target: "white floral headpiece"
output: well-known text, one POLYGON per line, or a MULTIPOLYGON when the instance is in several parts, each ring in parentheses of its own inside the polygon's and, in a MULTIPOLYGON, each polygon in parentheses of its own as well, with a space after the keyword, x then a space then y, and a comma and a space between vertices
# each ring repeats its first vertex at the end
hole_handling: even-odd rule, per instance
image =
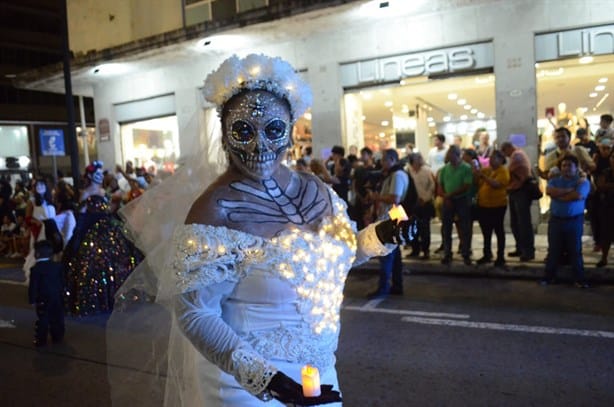
POLYGON ((294 121, 299 117, 312 105, 312 93, 310 88, 300 77, 289 63, 278 57, 271 57, 261 54, 251 54, 242 59, 235 55, 228 58, 214 71, 207 76, 203 93, 206 100, 215 104, 220 115, 224 104, 235 95, 246 90, 265 90, 288 101, 290 105, 292 121, 294 121))

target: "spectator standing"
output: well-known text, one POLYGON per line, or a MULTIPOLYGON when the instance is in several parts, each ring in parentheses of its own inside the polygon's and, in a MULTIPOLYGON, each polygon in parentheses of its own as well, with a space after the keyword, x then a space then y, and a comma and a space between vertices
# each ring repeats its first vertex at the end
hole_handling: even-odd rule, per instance
POLYGON ((34 345, 38 347, 45 346, 49 333, 54 343, 58 343, 63 340, 65 329, 64 325, 63 282, 63 268, 62 264, 52 261, 53 251, 53 247, 49 241, 43 240, 36 243, 34 247, 36 262, 31 269, 31 273, 28 291, 29 302, 35 306, 37 318, 35 325, 35 334, 34 345))
MULTIPOLYGON (((469 191, 470 203, 470 212, 469 227, 467 232, 468 236, 468 241, 460 241, 459 253, 462 253, 462 245, 466 243, 471 257, 472 249, 473 227, 473 222, 477 220, 477 204, 478 182, 476 171, 479 171, 482 167, 476 151, 469 148, 462 149, 462 158, 471 168, 474 175, 471 187, 469 191)), ((464 235, 459 231, 460 223, 455 219, 457 230, 459 237, 464 235)))
MULTIPOLYGON (((438 175, 439 193, 443 197, 442 218, 442 227, 444 256, 441 260, 442 264, 449 264, 452 259, 452 226, 456 216, 459 222, 460 242, 467 242, 469 238, 470 212, 470 190, 473 184, 473 174, 470 165, 462 160, 461 150, 456 144, 449 147, 446 158, 447 162, 438 175)), ((461 246, 463 260, 466 265, 471 265, 470 253, 468 243, 461 246)))
POLYGON ((419 259, 424 260, 429 259, 430 255, 429 249, 430 249, 431 238, 430 221, 433 217, 435 213, 433 200, 435 195, 435 182, 433 174, 427 165, 426 167, 423 157, 420 153, 411 153, 409 159, 409 166, 410 182, 414 182, 418 196, 416 205, 414 209, 414 214, 417 220, 417 234, 412 243, 412 251, 409 257, 418 257, 422 250, 423 256, 419 259))
POLYGON ((585 201, 590 189, 590 184, 588 180, 579 176, 578 167, 579 161, 574 155, 565 155, 560 162, 560 175, 549 180, 546 192, 551 198, 550 211, 550 217, 548 225, 548 253, 544 279, 539 282, 544 286, 555 282, 559 258, 564 251, 568 254, 574 275, 576 287, 584 288, 588 287, 584 277, 584 267, 582 253, 582 241, 585 201))
POLYGON ((510 223, 515 242, 515 251, 508 253, 508 257, 519 257, 522 262, 533 260, 535 256, 534 236, 530 210, 532 201, 528 194, 524 185, 531 175, 531 165, 528 157, 525 152, 508 141, 502 143, 501 150, 509 160, 508 169, 510 176, 510 181, 507 187, 510 211, 510 223))
POLYGON ((608 256, 611 244, 614 239, 614 228, 611 226, 614 225, 614 149, 609 156, 609 167, 605 169, 597 175, 596 180, 596 211, 599 215, 599 222, 596 226, 600 229, 598 242, 601 252, 601 258, 596 267, 605 267, 608 263, 608 256))
POLYGON ((505 263, 504 253, 505 243, 504 217, 507 209, 507 187, 510 181, 509 171, 504 165, 506 161, 505 155, 500 150, 494 150, 491 155, 489 161, 489 167, 474 170, 477 174, 479 186, 477 201, 477 217, 483 236, 484 247, 483 248, 483 257, 476 261, 478 265, 486 264, 491 262, 493 258, 491 246, 491 242, 493 231, 495 232, 497 239, 497 257, 495 261, 495 267, 503 267, 505 263))
POLYGON ((559 160, 564 156, 569 154, 575 156, 578 160, 580 169, 588 173, 595 171, 596 167, 587 149, 579 145, 572 146, 570 143, 571 137, 571 132, 565 126, 555 129, 554 138, 557 148, 547 154, 544 159, 544 172, 542 172, 542 178, 548 178, 553 175, 558 175, 559 167, 559 160), (549 174, 552 169, 553 174, 549 174))
MULTIPOLYGON (((409 176, 399 163, 399 157, 397 151, 393 149, 386 149, 382 156, 382 169, 385 176, 379 193, 373 193, 371 197, 377 208, 378 220, 385 220, 389 219, 388 213, 393 205, 399 205, 404 198, 409 186, 409 176)), ((397 246, 394 250, 387 255, 380 257, 380 276, 377 290, 368 295, 369 298, 379 298, 390 294, 397 295, 403 295, 402 266, 400 247, 397 246)))
POLYGON ((326 167, 321 160, 316 159, 312 159, 309 164, 309 167, 312 173, 322 180, 325 184, 332 185, 333 181, 331 176, 326 167))
POLYGON ((600 116, 600 125, 599 129, 595 132, 595 139, 598 144, 601 140, 601 139, 606 137, 610 138, 614 138, 614 133, 611 127, 612 123, 614 119, 611 114, 604 114, 600 116))
POLYGON ((474 137, 474 141, 477 139, 478 145, 476 149, 476 153, 481 166, 486 168, 489 164, 489 158, 494 150, 493 146, 490 143, 490 136, 485 128, 480 128, 476 130, 474 137))
POLYGON ((590 139, 587 129, 581 127, 576 130, 576 141, 575 145, 583 147, 588 151, 590 157, 592 157, 597 153, 598 149, 597 145, 594 141, 590 139))
POLYGON ((373 158, 373 153, 370 148, 365 147, 360 150, 360 161, 362 165, 356 167, 354 171, 352 182, 352 188, 355 196, 354 209, 355 214, 353 220, 357 221, 357 227, 359 231, 375 220, 370 214, 372 214, 372 203, 370 199, 370 191, 373 191, 378 182, 380 174, 375 165, 373 158))
POLYGON ((445 161, 447 149, 445 145, 445 136, 442 134, 436 134, 433 138, 434 147, 430 149, 427 158, 427 162, 433 174, 437 174, 440 169, 445 165, 445 161))
POLYGON ((344 158, 345 150, 342 146, 333 146, 332 151, 332 156, 328 159, 332 161, 331 174, 333 177, 333 183, 332 188, 339 196, 343 200, 348 204, 348 195, 350 183, 351 167, 348 160, 344 158))
POLYGON ((9 213, 5 213, 7 214, 2 215, 2 224, 0 227, 0 254, 1 254, 7 257, 12 257, 13 253, 12 248, 12 240, 17 228, 13 215, 9 213))
POLYGON ((27 225, 23 214, 17 212, 16 221, 16 229, 12 239, 12 253, 11 258, 22 258, 27 256, 29 250, 30 234, 30 230, 27 225))

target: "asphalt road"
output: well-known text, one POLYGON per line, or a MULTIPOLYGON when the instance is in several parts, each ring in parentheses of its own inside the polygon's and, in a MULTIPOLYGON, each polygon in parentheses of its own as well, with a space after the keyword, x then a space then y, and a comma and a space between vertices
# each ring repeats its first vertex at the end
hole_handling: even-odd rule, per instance
MULTIPOLYGON (((577 405, 614 406, 614 285, 599 285, 585 291, 566 285, 540 287, 534 280, 437 275, 405 275, 405 296, 390 297, 382 301, 368 301, 364 295, 376 286, 376 273, 371 270, 354 270, 347 281, 337 365, 345 406, 463 406, 510 405, 573 406, 577 405)), ((25 286, 0 283, 0 393, 2 406, 109 406, 110 401, 105 348, 105 317, 68 319, 66 343, 38 351, 31 346, 34 313, 25 302, 25 286)), ((159 394, 155 389, 134 387, 132 406, 160 406, 159 394)), ((126 332, 125 345, 138 349, 142 336, 133 332, 126 332)), ((136 371, 140 369, 126 361, 126 367, 136 371)))

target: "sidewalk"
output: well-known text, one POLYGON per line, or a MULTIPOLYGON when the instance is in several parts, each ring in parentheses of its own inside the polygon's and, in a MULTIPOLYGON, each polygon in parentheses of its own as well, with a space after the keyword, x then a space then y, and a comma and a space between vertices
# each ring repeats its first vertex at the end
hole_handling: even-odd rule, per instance
MULTIPOLYGON (((496 268, 492 263, 484 266, 476 266, 475 261, 482 257, 483 238, 478 226, 474 227, 472 241, 472 255, 473 265, 469 266, 464 265, 461 255, 456 253, 458 246, 458 238, 454 232, 453 237, 453 259, 451 265, 442 265, 440 261, 443 254, 435 254, 434 251, 441 245, 441 236, 439 231, 440 223, 434 223, 431 227, 432 236, 430 260, 421 260, 407 257, 411 250, 403 248, 402 253, 405 274, 437 274, 464 277, 489 277, 500 278, 541 279, 543 276, 548 246, 546 234, 535 234, 535 260, 521 263, 517 257, 507 257, 507 253, 515 251, 515 241, 511 233, 506 233, 506 269, 496 268)), ((601 259, 601 253, 593 251, 593 237, 584 235, 582 239, 583 243, 583 253, 586 278, 590 283, 614 283, 614 248, 610 250, 609 263, 605 268, 596 268, 596 263, 601 259)), ((557 275, 563 280, 571 279, 571 271, 569 266, 561 266, 557 275)), ((379 270, 379 263, 377 259, 373 259, 358 268, 366 270, 379 270)), ((496 237, 492 237, 492 250, 496 253, 496 237)))

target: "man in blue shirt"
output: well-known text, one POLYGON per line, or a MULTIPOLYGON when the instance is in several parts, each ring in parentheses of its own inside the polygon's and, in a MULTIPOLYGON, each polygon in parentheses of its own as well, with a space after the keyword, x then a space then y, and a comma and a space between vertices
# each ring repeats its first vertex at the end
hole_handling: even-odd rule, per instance
POLYGON ((585 202, 590 189, 590 184, 587 179, 579 176, 578 169, 578 159, 571 155, 566 155, 559 161, 560 175, 549 180, 547 185, 546 192, 551 198, 550 211, 550 218, 548 226, 548 255, 545 272, 545 279, 541 280, 540 284, 545 285, 554 283, 556 278, 556 271, 561 253, 567 250, 573 271, 576 287, 587 288, 589 284, 585 283, 581 241, 583 229, 585 202))

